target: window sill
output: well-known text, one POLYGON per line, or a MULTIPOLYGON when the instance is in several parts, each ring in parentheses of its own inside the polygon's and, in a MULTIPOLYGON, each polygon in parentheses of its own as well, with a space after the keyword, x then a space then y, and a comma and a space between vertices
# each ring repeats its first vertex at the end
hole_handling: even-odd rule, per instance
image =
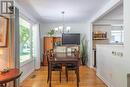
POLYGON ((30 58, 21 62, 20 63, 20 67, 21 67, 29 63, 30 62, 31 62, 35 59, 32 58, 30 58))
POLYGON ((124 45, 124 43, 122 43, 110 42, 109 44, 121 45, 124 45))

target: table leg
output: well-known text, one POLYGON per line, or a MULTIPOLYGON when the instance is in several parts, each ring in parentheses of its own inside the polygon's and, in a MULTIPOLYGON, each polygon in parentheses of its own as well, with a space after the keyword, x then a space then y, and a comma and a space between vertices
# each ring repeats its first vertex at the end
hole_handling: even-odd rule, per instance
POLYGON ((79 65, 76 70, 77 82, 77 87, 79 87, 79 65))
POLYGON ((52 76, 51 67, 51 63, 49 63, 49 87, 51 87, 51 74, 52 76))
POLYGON ((61 70, 59 71, 60 75, 60 84, 61 82, 61 70))
POLYGON ((47 82, 48 84, 49 78, 49 68, 50 68, 48 63, 48 71, 47 82))
POLYGON ((16 80, 14 80, 14 84, 13 82, 14 87, 16 87, 16 80))
POLYGON ((67 67, 65 67, 66 79, 67 83, 68 81, 68 72, 67 67))

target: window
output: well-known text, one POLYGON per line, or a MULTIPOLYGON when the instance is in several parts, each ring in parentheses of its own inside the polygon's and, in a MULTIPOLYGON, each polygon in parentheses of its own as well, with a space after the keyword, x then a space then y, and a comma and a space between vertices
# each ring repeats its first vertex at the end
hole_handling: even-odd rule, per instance
POLYGON ((30 59, 31 57, 32 59, 32 34, 31 34, 32 32, 31 28, 31 24, 27 21, 22 18, 20 18, 20 32, 19 30, 20 34, 20 62, 23 62, 30 59))
POLYGON ((123 29, 119 29, 123 27, 119 27, 118 29, 114 29, 114 27, 111 31, 111 42, 114 43, 123 43, 124 41, 124 33, 123 29))

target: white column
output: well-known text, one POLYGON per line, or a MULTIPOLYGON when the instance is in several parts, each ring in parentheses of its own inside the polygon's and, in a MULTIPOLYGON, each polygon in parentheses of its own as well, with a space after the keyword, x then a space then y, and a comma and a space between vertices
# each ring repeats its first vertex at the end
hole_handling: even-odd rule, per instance
POLYGON ((33 54, 34 60, 35 69, 39 69, 40 67, 40 38, 39 31, 40 33, 39 28, 39 24, 34 24, 32 30, 33 28, 33 48, 34 48, 33 52, 34 56, 33 54))

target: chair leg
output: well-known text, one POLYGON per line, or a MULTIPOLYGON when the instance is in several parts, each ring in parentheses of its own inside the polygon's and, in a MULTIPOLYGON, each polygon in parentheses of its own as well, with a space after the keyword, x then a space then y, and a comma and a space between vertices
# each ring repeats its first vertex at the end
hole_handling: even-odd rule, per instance
POLYGON ((6 87, 2 84, 0 84, 0 87, 6 87))
POLYGON ((47 80, 47 84, 49 80, 49 75, 48 73, 47 80))
POLYGON ((49 67, 48 70, 47 82, 48 84, 49 78, 49 67))
POLYGON ((67 67, 65 67, 66 75, 66 80, 68 83, 68 72, 67 67))
MULTIPOLYGON (((80 81, 80 73, 79 75, 79 83, 80 81)), ((79 71, 78 72, 79 74, 79 71)))
POLYGON ((52 75, 52 71, 50 71, 49 82, 49 87, 51 87, 51 83, 52 75))
MULTIPOLYGON (((79 73, 80 72, 76 70, 75 71, 76 77, 78 72, 79 73)), ((79 81, 80 83, 80 78, 78 79, 79 81)), ((78 75, 78 77, 80 77, 79 74, 78 75)))
POLYGON ((76 71, 75 69, 75 73, 76 75, 76 71))
POLYGON ((5 82, 5 87, 7 87, 7 84, 5 82))
POLYGON ((61 82, 61 71, 59 71, 60 75, 60 84, 61 82))
POLYGON ((76 72, 77 82, 77 87, 79 87, 79 81, 80 83, 79 76, 79 70, 77 68, 76 72))

